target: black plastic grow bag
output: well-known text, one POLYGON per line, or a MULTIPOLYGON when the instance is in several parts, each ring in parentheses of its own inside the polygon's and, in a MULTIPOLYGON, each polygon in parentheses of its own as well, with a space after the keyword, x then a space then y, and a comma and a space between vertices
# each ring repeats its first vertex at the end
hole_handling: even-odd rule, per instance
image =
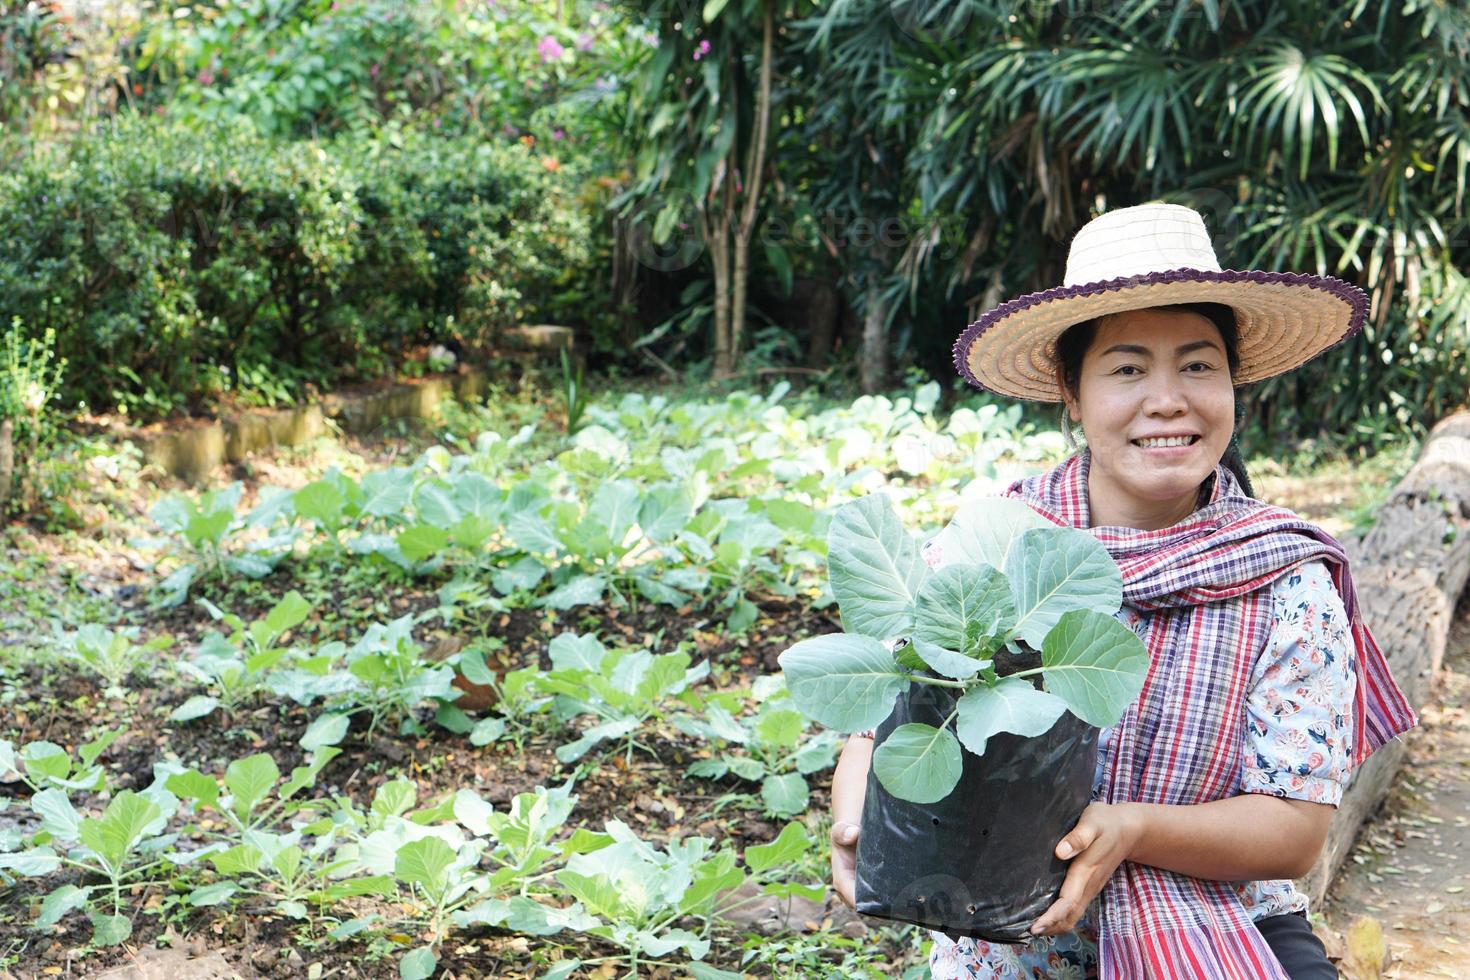
MULTIPOLYGON (((920 925, 952 936, 1011 943, 1032 940, 1028 927, 1056 900, 1069 864, 1054 857, 1055 845, 1073 828, 1089 801, 1095 772, 1098 729, 1066 711, 1046 734, 1031 739, 1005 733, 990 738, 983 758, 963 750, 962 777, 950 795, 934 804, 916 804, 894 798, 869 771, 857 854, 856 910, 862 914, 920 925)), ((914 722, 938 726, 949 716, 959 693, 954 688, 912 683, 898 699, 894 712, 874 733, 877 746, 899 725, 914 722)))

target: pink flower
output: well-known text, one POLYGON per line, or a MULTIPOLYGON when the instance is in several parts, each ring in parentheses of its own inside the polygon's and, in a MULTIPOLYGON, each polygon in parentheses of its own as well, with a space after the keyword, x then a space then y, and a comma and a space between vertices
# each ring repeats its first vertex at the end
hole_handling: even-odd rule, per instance
POLYGON ((698 61, 704 56, 708 54, 711 48, 710 42, 706 39, 700 41, 693 55, 693 60, 698 61))
POLYGON ((213 84, 215 80, 213 73, 206 69, 198 74, 196 79, 200 85, 209 86, 213 84))
POLYGON ((591 51, 594 46, 594 39, 591 34, 583 33, 578 36, 576 43, 576 47, 580 50, 587 51, 591 51))
POLYGON ((564 53, 564 48, 553 36, 547 35, 542 38, 538 45, 538 51, 543 62, 546 63, 560 59, 564 53))
POLYGON ((552 131, 552 138, 559 141, 565 138, 565 132, 563 129, 558 127, 552 131))
POLYGON ((370 76, 374 78, 378 76, 380 69, 380 65, 376 63, 370 66, 370 76))

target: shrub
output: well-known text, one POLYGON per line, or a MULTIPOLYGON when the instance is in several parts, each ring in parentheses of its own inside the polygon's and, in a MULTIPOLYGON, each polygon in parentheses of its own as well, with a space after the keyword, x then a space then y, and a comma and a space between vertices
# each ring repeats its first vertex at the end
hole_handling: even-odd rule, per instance
POLYGON ((225 390, 270 401, 310 381, 323 384, 380 371, 406 343, 444 339, 465 322, 475 335, 555 307, 558 288, 587 277, 589 220, 574 197, 571 168, 552 170, 520 144, 492 145, 464 137, 408 136, 388 141, 268 142, 244 125, 193 130, 165 121, 129 118, 78 139, 58 161, 35 158, 0 179, 0 291, 14 315, 56 328, 59 352, 72 362, 65 397, 146 416, 207 405, 225 390))
POLYGON ((35 503, 45 483, 41 461, 56 445, 59 433, 55 417, 50 407, 62 379, 66 362, 56 362, 54 356, 55 332, 47 329, 38 340, 23 338, 21 321, 14 319, 0 340, 0 517, 9 512, 26 510, 35 503))

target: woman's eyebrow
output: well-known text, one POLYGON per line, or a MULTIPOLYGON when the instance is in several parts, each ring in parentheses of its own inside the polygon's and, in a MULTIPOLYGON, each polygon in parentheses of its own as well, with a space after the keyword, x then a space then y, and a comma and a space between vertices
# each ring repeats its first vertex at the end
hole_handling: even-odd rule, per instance
MULTIPOLYGON (((1115 353, 1132 354, 1148 357, 1152 355, 1152 351, 1144 346, 1133 344, 1115 344, 1101 352, 1101 356, 1115 353)), ((1176 356, 1182 356, 1197 350, 1210 348, 1219 351, 1220 347, 1211 340, 1200 340, 1181 345, 1176 350, 1176 356)))

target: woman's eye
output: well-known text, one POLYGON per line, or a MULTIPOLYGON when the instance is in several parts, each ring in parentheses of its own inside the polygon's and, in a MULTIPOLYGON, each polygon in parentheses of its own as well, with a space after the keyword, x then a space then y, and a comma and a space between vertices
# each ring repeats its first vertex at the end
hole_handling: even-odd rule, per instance
POLYGON ((1141 370, 1135 366, 1131 365, 1124 365, 1113 371, 1114 374, 1126 376, 1131 376, 1134 374, 1141 373, 1141 370))
POLYGON ((1213 369, 1212 365, 1205 362, 1194 362, 1186 366, 1186 370, 1195 373, 1202 373, 1213 369))

